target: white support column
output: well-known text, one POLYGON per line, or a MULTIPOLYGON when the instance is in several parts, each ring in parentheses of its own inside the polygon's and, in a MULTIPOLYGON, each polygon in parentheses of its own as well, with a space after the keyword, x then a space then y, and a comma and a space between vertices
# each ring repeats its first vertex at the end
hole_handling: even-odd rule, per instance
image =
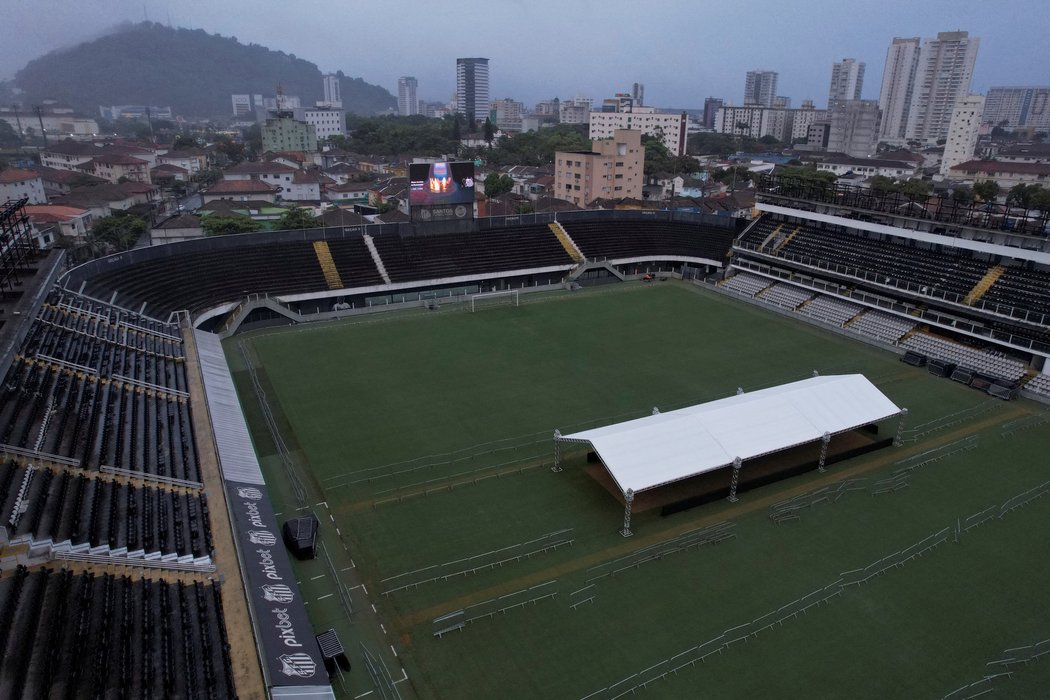
POLYGON ((898 447, 902 446, 905 421, 908 415, 908 408, 902 408, 899 414, 899 422, 897 432, 894 441, 894 446, 898 447))
POLYGON ((560 430, 555 429, 553 434, 554 444, 554 464, 551 468, 551 472, 561 472, 562 468, 560 463, 561 459, 560 441, 561 435, 560 430))
POLYGON ((828 432, 825 432, 822 437, 822 442, 818 465, 818 471, 822 473, 826 472, 825 466, 829 443, 832 435, 828 432))
POLYGON ((631 510, 634 498, 634 492, 629 487, 624 495, 625 499, 625 505, 623 527, 620 533, 624 538, 634 535, 630 529, 631 515, 631 510))
POLYGON ((738 485, 740 471, 742 467, 742 458, 736 457, 733 462, 730 492, 728 499, 731 502, 737 502, 738 500, 736 493, 738 485))

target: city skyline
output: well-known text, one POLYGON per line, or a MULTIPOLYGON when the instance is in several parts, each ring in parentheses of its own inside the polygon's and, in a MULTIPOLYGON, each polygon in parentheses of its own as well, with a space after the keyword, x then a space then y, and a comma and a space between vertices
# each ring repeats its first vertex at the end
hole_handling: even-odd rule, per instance
MULTIPOLYGON (((645 83, 647 104, 662 107, 700 108, 709 95, 740 105, 746 71, 761 68, 779 72, 778 95, 790 96, 795 106, 807 98, 824 104, 832 64, 848 55, 867 65, 862 98, 878 100, 886 49, 894 37, 929 37, 959 28, 982 40, 971 91, 983 93, 998 85, 1041 85, 1049 82, 1040 46, 1050 23, 1041 3, 1030 0, 1013 2, 1009 14, 988 3, 934 0, 918 5, 893 1, 870 7, 819 2, 821 22, 836 29, 818 44, 791 39, 813 31, 793 8, 772 2, 753 2, 745 8, 672 0, 657 2, 650 23, 623 23, 614 2, 597 5, 590 0, 566 5, 505 3, 496 6, 476 0, 461 0, 461 11, 449 17, 428 16, 426 22, 393 24, 386 9, 359 5, 345 21, 303 21, 301 8, 278 3, 232 0, 217 6, 158 0, 88 0, 75 4, 43 0, 32 5, 15 5, 8 14, 17 30, 0 50, 0 78, 8 79, 32 58, 100 36, 119 22, 153 21, 203 30, 292 54, 316 63, 322 72, 338 71, 380 85, 396 96, 398 77, 411 74, 419 79, 421 100, 448 102, 455 90, 455 60, 463 56, 489 56, 494 70, 490 99, 514 98, 530 107, 540 100, 583 93, 597 99, 631 89, 633 83, 645 83), (618 49, 594 61, 594 53, 579 54, 580 25, 596 38, 612 36, 618 49), (706 14, 718 19, 718 30, 696 30, 697 23, 670 19, 702 18, 706 14), (371 37, 359 27, 383 28, 371 37), (428 40, 435 36, 446 37, 438 44, 428 40)), ((310 17, 340 17, 338 2, 310 1, 310 17)), ((408 17, 426 6, 407 0, 401 4, 408 17)))

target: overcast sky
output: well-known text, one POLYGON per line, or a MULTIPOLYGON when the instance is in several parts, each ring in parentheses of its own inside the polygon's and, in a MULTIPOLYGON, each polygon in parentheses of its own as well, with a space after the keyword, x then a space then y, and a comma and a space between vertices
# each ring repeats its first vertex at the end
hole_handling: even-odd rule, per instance
POLYGON ((597 100, 644 82, 647 105, 700 108, 708 95, 741 103, 746 71, 764 68, 780 72, 778 94, 790 96, 794 107, 807 97, 824 106, 832 63, 849 56, 867 63, 863 97, 877 100, 887 47, 894 36, 932 37, 939 31, 965 30, 981 39, 972 90, 984 93, 991 85, 1050 85, 1050 3, 1046 0, 750 0, 744 3, 725 0, 385 0, 0 0, 8 26, 0 46, 0 78, 9 78, 29 60, 50 51, 99 36, 119 22, 149 20, 236 37, 243 43, 256 43, 312 61, 324 71, 340 70, 395 92, 399 75, 416 75, 421 99, 448 101, 455 87, 455 58, 470 56, 490 57, 491 98, 513 97, 531 106, 538 100, 581 93, 597 100))

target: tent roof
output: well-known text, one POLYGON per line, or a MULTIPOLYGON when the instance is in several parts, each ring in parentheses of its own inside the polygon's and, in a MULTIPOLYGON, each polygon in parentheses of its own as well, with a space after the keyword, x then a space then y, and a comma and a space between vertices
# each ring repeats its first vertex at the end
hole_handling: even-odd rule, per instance
POLYGON ((643 491, 730 465, 736 457, 747 460, 820 439, 825 432, 834 434, 854 429, 897 415, 901 410, 861 374, 816 377, 625 422, 563 436, 563 440, 589 443, 600 457, 621 490, 643 491))

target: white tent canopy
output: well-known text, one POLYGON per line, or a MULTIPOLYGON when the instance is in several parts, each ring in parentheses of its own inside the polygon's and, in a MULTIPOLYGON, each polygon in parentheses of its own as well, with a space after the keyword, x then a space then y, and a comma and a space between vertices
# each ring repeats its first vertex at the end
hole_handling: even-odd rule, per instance
POLYGON ((868 425, 899 414, 901 410, 861 374, 816 377, 625 422, 563 436, 558 439, 590 444, 622 491, 639 492, 731 465, 736 457, 747 460, 821 439, 826 432, 833 435, 868 425))

